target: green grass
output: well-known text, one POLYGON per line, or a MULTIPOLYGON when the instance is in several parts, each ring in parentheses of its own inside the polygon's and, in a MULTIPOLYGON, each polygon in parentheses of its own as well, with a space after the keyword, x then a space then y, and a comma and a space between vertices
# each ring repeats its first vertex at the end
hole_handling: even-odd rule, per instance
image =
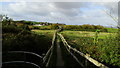
MULTIPOLYGON (((89 37, 94 38, 95 36, 95 32, 85 31, 65 31, 61 32, 62 34, 70 36, 81 37, 89 37)), ((101 32, 100 31, 99 36, 98 38, 103 39, 112 35, 113 36, 117 35, 115 34, 117 33, 109 33, 105 32, 101 32)))
MULTIPOLYGON (((99 39, 97 43, 97 44, 92 43, 94 42, 95 32, 85 31, 74 31, 66 30, 60 33, 65 37, 65 38, 70 45, 75 48, 86 54, 86 53, 89 54, 91 54, 89 55, 100 62, 104 63, 105 65, 113 67, 117 67, 118 65, 118 68, 120 64, 119 60, 120 62, 119 56, 120 58, 118 47, 118 43, 117 45, 118 40, 116 39, 117 35, 117 33, 111 32, 100 32, 98 35, 98 39, 99 39)), ((53 36, 53 33, 56 31, 54 30, 31 30, 34 32, 38 34, 42 34, 46 35, 53 36)))
POLYGON ((65 31, 61 32, 67 41, 72 47, 76 48, 82 52, 86 54, 86 53, 89 54, 91 54, 89 55, 100 62, 104 63, 104 64, 109 66, 114 67, 120 66, 120 61, 119 56, 120 58, 119 52, 120 52, 118 48, 119 47, 118 42, 119 41, 115 38, 117 37, 116 33, 110 33, 104 32, 100 32, 99 35, 97 44, 92 43, 94 42, 95 32, 79 31, 65 31))
MULTIPOLYGON (((112 28, 110 33, 110 31, 108 32, 101 32, 97 35, 99 35, 98 39, 99 39, 96 45, 92 42, 94 42, 95 32, 85 31, 74 31, 66 30, 60 33, 65 37, 65 38, 70 45, 75 48, 86 54, 86 53, 89 54, 90 54, 90 56, 99 61, 105 64, 106 65, 114 67, 116 66, 120 66, 120 61, 119 57, 120 57, 119 53, 120 53, 118 49, 118 43, 117 45, 118 40, 116 40, 116 33, 112 32, 113 31, 112 28)), ((24 38, 24 35, 19 37, 23 38, 22 40, 21 38, 21 42, 19 40, 17 41, 21 43, 23 41, 23 39, 26 39, 32 41, 30 40, 34 41, 39 48, 36 48, 39 50, 42 46, 42 49, 46 49, 46 51, 47 51, 49 47, 46 48, 47 45, 51 44, 51 41, 49 40, 52 40, 53 35, 55 31, 56 30, 32 30, 33 34, 34 33, 38 35, 30 36, 32 35, 28 36, 27 36, 24 38), (46 46, 44 48, 43 41, 46 46), (31 38, 32 39, 27 39, 27 38, 31 38), (41 47, 40 45, 39 43, 41 43, 41 47), (48 41, 47 42, 47 43, 44 42, 48 41), (41 36, 36 36, 39 35, 41 36)), ((10 43, 9 41, 5 41, 2 43, 10 43)), ((26 40, 23 42, 27 44, 27 42, 26 40)), ((31 48, 33 47, 32 44, 28 43, 29 44, 31 45, 31 48)), ((6 38, 9 35, 5 35, 6 38)))
POLYGON ((116 28, 107 28, 108 32, 114 33, 118 31, 118 29, 116 28))
POLYGON ((47 34, 45 33, 50 34, 54 34, 55 30, 31 30, 33 31, 39 34, 39 33, 42 34, 47 34))
POLYGON ((46 35, 50 37, 53 37, 53 35, 55 31, 56 30, 32 30, 32 32, 33 32, 40 35, 46 35))

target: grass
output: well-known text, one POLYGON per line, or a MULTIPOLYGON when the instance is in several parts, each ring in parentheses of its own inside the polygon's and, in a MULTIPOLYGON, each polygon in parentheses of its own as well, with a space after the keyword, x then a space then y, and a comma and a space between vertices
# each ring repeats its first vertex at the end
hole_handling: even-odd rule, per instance
MULTIPOLYGON (((103 63, 109 66, 116 67, 114 66, 119 66, 120 68, 120 58, 119 60, 120 55, 117 53, 119 53, 118 46, 117 42, 119 42, 116 39, 116 35, 115 31, 109 28, 109 32, 100 32, 99 35, 98 39, 99 39, 96 45, 94 44, 93 43, 95 35, 95 32, 85 31, 74 31, 66 30, 60 33, 65 37, 65 38, 70 45, 75 48, 76 48, 84 53, 90 54, 90 56, 103 63)), ((16 40, 12 39, 14 40, 12 41, 10 36, 13 36, 14 38, 14 35, 11 35, 9 32, 7 36, 7 33, 3 34, 4 36, 5 34, 5 39, 3 35, 3 40, 4 48, 2 49, 6 48, 4 49, 8 48, 5 46, 7 45, 9 49, 11 45, 12 47, 13 45, 11 44, 17 45, 21 45, 18 43, 24 43, 24 46, 20 46, 23 50, 24 48, 25 47, 31 49, 33 48, 35 50, 31 50, 34 51, 41 52, 44 50, 47 51, 51 43, 52 38, 55 31, 56 30, 32 30, 32 33, 34 33, 34 35, 23 35, 19 36, 16 40), (29 41, 33 41, 33 43, 28 43, 29 41), (35 44, 37 46, 32 46, 35 44), (16 43, 14 42, 13 41, 16 41, 16 43), (6 40, 7 39, 9 40, 6 40), (28 45, 30 46, 27 46, 28 45), (41 48, 41 51, 40 50, 41 48)), ((63 58, 67 59, 65 58, 67 55, 63 58)), ((64 50, 63 51, 64 53, 64 50)))
POLYGON ((119 45, 118 44, 118 40, 116 39, 117 35, 116 33, 112 33, 102 32, 99 33, 98 40, 97 44, 92 43, 94 42, 95 32, 79 31, 64 31, 62 32, 61 32, 67 41, 72 47, 76 48, 84 53, 91 54, 89 55, 100 62, 104 63, 106 65, 117 68, 118 67, 120 66, 120 61, 119 56, 120 58, 119 52, 119 48, 118 50, 119 45))
MULTIPOLYGON (((95 36, 95 32, 85 31, 74 31, 66 30, 60 33, 62 33, 62 34, 70 36, 79 37, 77 38, 82 37, 89 37, 94 38, 95 36)), ((31 30, 34 32, 41 35, 41 34, 48 35, 52 36, 54 34, 55 30, 31 30)), ((99 39, 103 39, 110 36, 115 36, 117 34, 115 33, 110 33, 104 32, 100 32, 99 35, 99 39)))
MULTIPOLYGON (((29 60, 34 61, 40 64, 40 62, 37 58, 36 60, 35 57, 29 55, 28 56, 28 58, 26 54, 22 55, 23 54, 17 55, 10 55, 10 58, 9 55, 8 54, 4 54, 4 52, 13 51, 24 51, 33 52, 38 54, 42 56, 46 53, 52 44, 52 38, 54 31, 55 30, 50 31, 40 30, 32 30, 32 32, 30 31, 25 30, 17 28, 18 27, 12 26, 8 26, 6 27, 2 27, 3 31, 4 30, 2 34, 2 49, 3 55, 2 59, 3 57, 3 62, 11 60, 9 61, 12 61, 17 58, 18 60, 21 60, 22 56, 24 56, 26 58, 25 61, 29 60), (16 58, 12 58, 12 57, 16 57, 16 58), (7 58, 8 56, 9 58, 7 58), (30 59, 29 57, 30 56, 30 59)), ((31 68, 30 66, 29 68, 31 68)), ((24 59, 23 60, 24 62, 24 59)))
MULTIPOLYGON (((95 36, 95 32, 85 31, 65 31, 61 32, 62 34, 70 36, 81 37, 89 37, 94 38, 95 36)), ((115 33, 110 33, 104 32, 100 32, 99 34, 99 38, 102 39, 103 39, 110 36, 111 34, 113 36, 117 34, 115 33)))
POLYGON ((117 32, 119 30, 115 28, 107 28, 108 32, 113 33, 117 32))
MULTIPOLYGON (((75 48, 86 54, 88 54, 92 57, 100 62, 101 62, 106 65, 109 66, 116 68, 119 67, 120 63, 119 60, 120 62, 119 56, 120 58, 118 47, 118 43, 117 45, 118 40, 116 38, 117 33, 111 32, 101 32, 97 35, 100 35, 98 36, 98 40, 97 44, 92 43, 94 42, 95 32, 85 31, 74 31, 66 30, 60 33, 65 37, 65 38, 70 45, 75 48)), ((50 37, 50 35, 52 36, 55 30, 31 30, 36 33, 41 34, 47 35, 47 33, 50 37)))
MULTIPOLYGON (((50 32, 52 31, 48 32, 50 31, 40 30, 42 31, 36 30, 32 30, 32 32, 28 32, 28 33, 25 31, 23 32, 19 35, 18 36, 19 33, 17 28, 13 30, 16 30, 14 31, 8 32, 8 31, 3 33, 2 36, 3 38, 2 39, 3 43, 2 41, 3 45, 3 48, 2 46, 4 52, 5 51, 12 51, 16 50, 14 51, 18 50, 22 51, 20 50, 31 51, 39 54, 46 53, 47 49, 48 50, 52 43, 52 39, 54 31, 50 32), (18 32, 15 32, 16 31, 18 32)), ((6 30, 8 30, 7 28, 6 30)))
POLYGON ((56 30, 32 30, 32 32, 34 32, 38 34, 46 34, 53 35, 55 31, 56 30))

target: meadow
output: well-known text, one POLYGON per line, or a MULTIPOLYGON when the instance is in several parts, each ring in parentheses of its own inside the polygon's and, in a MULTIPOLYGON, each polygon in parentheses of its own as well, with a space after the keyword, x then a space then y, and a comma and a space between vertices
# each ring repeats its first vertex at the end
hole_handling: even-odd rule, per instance
MULTIPOLYGON (((106 65, 107 65, 112 68, 113 67, 117 68, 118 66, 119 68, 120 62, 120 58, 119 60, 120 54, 119 56, 119 51, 118 46, 119 48, 118 42, 117 38, 116 40, 117 34, 116 32, 100 32, 98 35, 98 40, 96 44, 94 44, 95 33, 97 32, 83 31, 75 31, 65 30, 61 32, 60 32, 65 38, 70 45, 75 48, 86 54, 90 55, 93 58, 106 65)), ((34 32, 40 34, 49 34, 51 35, 54 31, 55 30, 31 30, 34 32)))
POLYGON ((116 33, 110 33, 100 32, 98 35, 98 40, 96 44, 94 44, 95 32, 78 31, 63 31, 62 33, 67 41, 71 46, 76 48, 82 52, 85 52, 83 53, 88 54, 95 59, 109 66, 111 65, 112 66, 116 65, 120 65, 120 61, 119 63, 120 59, 119 60, 120 55, 118 54, 119 52, 119 48, 118 50, 119 45, 118 44, 118 40, 116 39, 117 35, 116 33))

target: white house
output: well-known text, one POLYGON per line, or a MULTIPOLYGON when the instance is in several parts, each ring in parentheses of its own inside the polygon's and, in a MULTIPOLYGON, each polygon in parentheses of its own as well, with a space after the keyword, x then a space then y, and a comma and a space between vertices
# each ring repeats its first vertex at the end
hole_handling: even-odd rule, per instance
POLYGON ((35 26, 44 26, 40 24, 34 24, 36 25, 32 25, 35 26))

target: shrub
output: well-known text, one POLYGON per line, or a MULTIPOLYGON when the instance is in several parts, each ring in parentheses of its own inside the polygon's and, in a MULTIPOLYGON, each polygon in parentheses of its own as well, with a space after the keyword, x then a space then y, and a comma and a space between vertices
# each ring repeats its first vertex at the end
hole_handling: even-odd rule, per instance
POLYGON ((107 32, 107 29, 105 27, 98 25, 92 25, 87 24, 83 25, 65 25, 63 26, 64 30, 75 30, 79 31, 77 30, 84 31, 93 31, 93 32, 97 30, 95 29, 98 29, 102 31, 103 32, 107 32))
POLYGON ((50 24, 50 29, 58 29, 58 27, 59 29, 58 24, 52 24, 51 26, 50 24))
POLYGON ((5 33, 18 33, 23 30, 20 28, 18 28, 14 26, 3 26, 2 28, 2 32, 5 33))
MULTIPOLYGON (((23 30, 22 33, 20 33, 21 29, 20 31, 16 33, 15 31, 19 30, 18 29, 17 27, 16 29, 13 29, 15 30, 11 32, 7 32, 7 31, 3 33, 3 38, 2 43, 3 49, 1 50, 6 51, 27 51, 34 52, 39 54, 46 53, 49 48, 51 44, 51 38, 47 36, 43 35, 38 35, 30 32, 26 30, 23 30)), ((7 27, 6 29, 8 30, 7 27)))

